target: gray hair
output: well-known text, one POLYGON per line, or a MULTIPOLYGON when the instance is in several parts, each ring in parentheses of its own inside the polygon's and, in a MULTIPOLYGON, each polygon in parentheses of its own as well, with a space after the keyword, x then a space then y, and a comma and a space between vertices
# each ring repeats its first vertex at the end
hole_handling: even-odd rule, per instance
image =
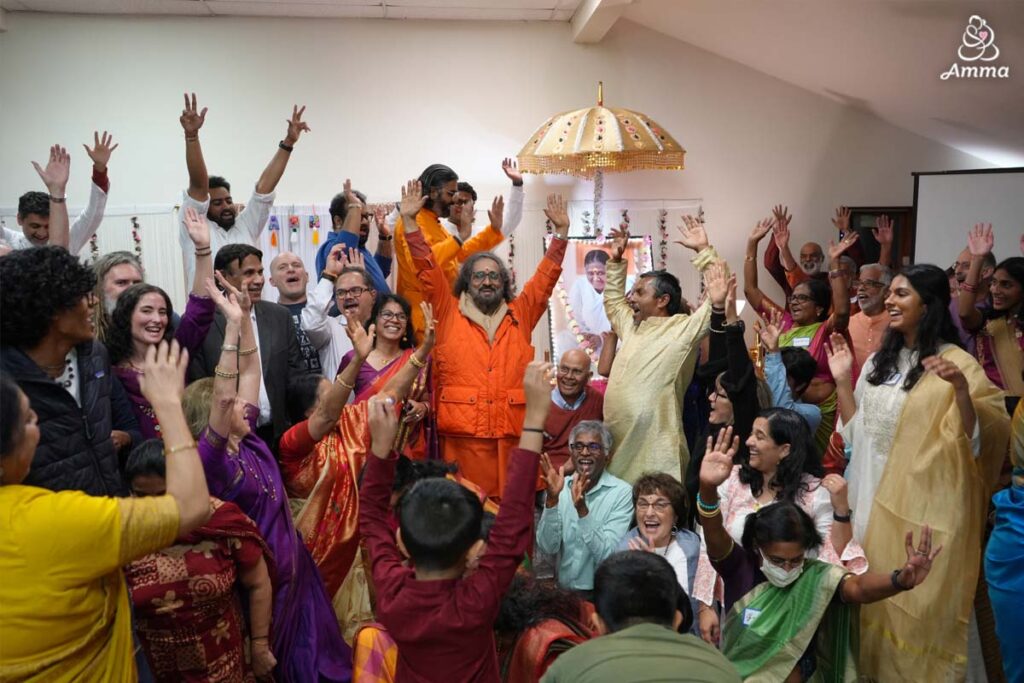
POLYGON ((879 263, 868 263, 870 264, 865 264, 860 267, 860 273, 869 268, 876 268, 880 271, 879 280, 887 287, 890 285, 893 278, 892 270, 886 265, 879 263))
POLYGON ((576 424, 571 431, 569 441, 570 444, 575 442, 577 437, 581 433, 596 434, 600 435, 602 444, 606 454, 610 454, 612 449, 613 443, 611 432, 602 421, 592 420, 584 420, 576 424))
POLYGON ((137 268, 140 274, 144 277, 145 273, 139 258, 129 251, 113 251, 98 257, 92 264, 92 268, 98 279, 98 284, 102 289, 102 282, 105 276, 110 270, 119 265, 129 264, 137 268))
POLYGON ((857 273, 857 264, 855 260, 851 257, 847 255, 842 255, 838 261, 842 264, 846 264, 849 268, 851 273, 857 273))

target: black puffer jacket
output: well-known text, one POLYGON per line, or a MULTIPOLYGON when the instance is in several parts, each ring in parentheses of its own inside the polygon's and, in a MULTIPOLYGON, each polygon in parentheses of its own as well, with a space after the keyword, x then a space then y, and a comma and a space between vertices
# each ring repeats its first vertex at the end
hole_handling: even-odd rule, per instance
POLYGON ((128 492, 121 479, 111 433, 113 421, 112 400, 116 380, 110 371, 109 357, 104 346, 98 342, 87 342, 77 346, 81 408, 77 405, 70 393, 51 379, 21 350, 11 347, 0 348, 0 364, 5 372, 27 395, 39 421, 40 441, 24 484, 54 490, 78 490, 95 496, 123 496, 128 492))

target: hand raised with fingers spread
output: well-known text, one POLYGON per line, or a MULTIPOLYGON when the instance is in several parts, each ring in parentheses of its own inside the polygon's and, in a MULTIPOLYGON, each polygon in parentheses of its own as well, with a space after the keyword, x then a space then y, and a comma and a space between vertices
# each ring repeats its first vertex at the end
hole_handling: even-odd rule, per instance
POLYGON ((719 260, 712 263, 705 269, 703 274, 705 286, 705 290, 714 308, 720 309, 724 307, 728 291, 728 283, 729 281, 727 273, 728 269, 727 265, 723 260, 719 260))
POLYGON ((183 219, 183 222, 196 250, 201 250, 210 246, 210 235, 209 224, 205 216, 200 216, 198 212, 192 207, 186 207, 183 219))
POLYGON ((907 562, 897 576, 897 581, 905 590, 909 590, 919 585, 927 578, 933 562, 942 550, 942 544, 933 550, 932 545, 932 529, 926 524, 922 529, 920 539, 916 549, 913 542, 913 531, 908 531, 905 538, 905 548, 907 555, 907 562))
POLYGON ((707 442, 707 449, 700 468, 699 479, 701 485, 716 488, 727 480, 732 472, 733 464, 733 459, 739 447, 739 436, 733 437, 733 426, 728 426, 719 431, 717 439, 709 436, 707 442))
POLYGON ((425 204, 427 197, 423 195, 421 182, 418 180, 409 180, 401 191, 400 213, 406 230, 409 230, 410 224, 415 224, 415 217, 425 204))
POLYGON ((545 453, 541 453, 540 458, 540 464, 547 492, 548 501, 556 501, 564 487, 565 479, 564 466, 556 469, 551 462, 549 456, 545 453))
POLYGON ((205 117, 208 110, 205 106, 201 111, 198 110, 195 92, 191 94, 191 102, 188 93, 185 93, 184 98, 185 102, 185 106, 179 119, 181 125, 184 131, 186 139, 196 137, 198 133, 205 121, 205 117))
POLYGON ((922 359, 921 363, 925 370, 934 374, 943 380, 951 384, 955 388, 963 389, 967 387, 967 380, 963 373, 957 365, 948 359, 938 356, 933 355, 922 359))
POLYGON ((387 223, 388 208, 386 204, 379 203, 373 206, 374 219, 377 229, 378 235, 385 238, 391 236, 391 230, 387 223))
POLYGON ((685 225, 677 227, 682 238, 675 242, 698 253, 709 247, 709 243, 706 231, 704 226, 700 219, 694 216, 686 215, 681 216, 685 225))
POLYGON ((612 247, 611 260, 616 262, 621 261, 628 244, 630 237, 627 223, 622 223, 618 230, 612 230, 607 234, 612 243, 612 247))
POLYGON ((892 244, 893 240, 893 223, 889 216, 883 215, 876 218, 876 226, 872 230, 873 236, 880 245, 892 244))
POLYGON ((589 514, 589 510, 586 501, 585 495, 590 486, 589 477, 585 474, 578 472, 572 477, 571 488, 571 495, 573 504, 580 519, 584 518, 589 514))
POLYGON ((737 278, 735 273, 730 274, 726 284, 727 288, 725 303, 725 312, 726 324, 730 324, 734 323, 738 320, 737 303, 737 278))
POLYGON ((249 295, 248 286, 251 282, 253 278, 243 279, 240 289, 235 287, 226 278, 221 271, 215 271, 215 277, 219 285, 228 293, 232 295, 244 314, 248 314, 251 309, 252 303, 249 295))
POLYGON ((837 244, 830 240, 828 250, 829 257, 831 261, 837 261, 841 255, 859 239, 859 233, 855 232, 848 232, 845 237, 837 244))
POLYGON ((502 163, 502 170, 515 186, 521 186, 523 183, 523 177, 517 166, 516 160, 512 158, 505 158, 502 163))
POLYGON ((424 327, 423 338, 418 348, 421 352, 419 360, 426 362, 426 357, 430 352, 436 342, 436 321, 434 317, 432 304, 422 301, 420 304, 420 309, 423 315, 424 323, 424 327))
POLYGON ((302 121, 302 116, 305 110, 305 104, 301 108, 297 105, 294 105, 292 114, 290 118, 286 120, 287 126, 287 132, 283 142, 287 145, 292 146, 297 142, 303 132, 311 132, 310 128, 306 122, 302 121))
POLYGON ((559 194, 550 194, 547 198, 547 205, 544 211, 545 215, 552 223, 554 232, 560 239, 567 239, 570 223, 567 205, 563 197, 559 194))
POLYGON ((364 210, 363 202, 355 192, 353 191, 351 181, 350 179, 345 179, 343 186, 343 191, 345 199, 345 204, 346 212, 355 211, 359 213, 361 220, 361 215, 364 210))
MULTIPOLYGON (((492 200, 492 204, 488 212, 488 216, 489 222, 492 228, 500 232, 502 228, 504 219, 504 200, 503 196, 499 195, 492 200)), ((465 213, 465 208, 462 209, 465 213)))
POLYGON ((104 131, 101 138, 98 132, 94 132, 94 148, 90 149, 87 145, 83 144, 84 149, 92 161, 95 169, 101 173, 106 171, 109 160, 112 153, 119 145, 114 143, 112 146, 113 139, 111 135, 104 131))
POLYGON ((347 263, 347 258, 345 254, 346 246, 342 243, 338 243, 333 245, 326 259, 324 269, 326 273, 336 277, 340 276, 341 272, 347 263))
POLYGON ((831 219, 834 226, 841 235, 845 235, 845 233, 849 231, 851 210, 847 207, 840 206, 835 209, 835 216, 831 219))
POLYGON ((757 222, 751 232, 749 237, 749 241, 758 243, 772 230, 774 223, 773 219, 765 218, 757 222))
POLYGON ((70 156, 64 147, 53 145, 50 149, 49 161, 44 169, 34 160, 32 164, 51 195, 59 198, 64 196, 70 172, 70 156))
POLYGON ((772 211, 774 220, 776 224, 781 224, 787 229, 792 219, 792 215, 789 214, 788 207, 780 204, 774 206, 772 211))
POLYGON ((359 269, 366 270, 365 258, 358 248, 350 247, 345 252, 344 260, 345 266, 359 269))
POLYGON ((143 372, 139 377, 140 388, 144 397, 152 404, 167 402, 179 406, 184 393, 185 383, 185 370, 188 364, 188 351, 180 347, 177 341, 172 340, 170 344, 165 341, 147 347, 143 372))
POLYGON ((994 244, 994 236, 991 223, 986 224, 982 223, 977 223, 968 233, 968 249, 972 256, 984 256, 992 252, 994 244))
POLYGON ((773 234, 773 239, 779 250, 782 250, 788 248, 790 238, 789 221, 788 219, 786 220, 775 220, 772 230, 773 234))
POLYGON ((842 334, 833 333, 830 338, 830 343, 826 347, 826 353, 828 357, 828 364, 834 380, 847 382, 851 381, 853 364, 854 362, 853 353, 842 334))
POLYGON ((375 325, 371 324, 368 328, 364 328, 362 324, 353 317, 349 317, 346 322, 345 332, 351 341, 356 354, 364 360, 369 356, 374 347, 375 329, 375 325))
POLYGON ((755 321, 755 329, 758 335, 766 347, 768 353, 773 353, 779 351, 779 339, 781 332, 784 318, 783 313, 780 309, 771 308, 761 320, 755 321))
MULTIPOLYGON (((215 285, 213 281, 208 279, 206 283, 206 290, 218 309, 227 321, 237 324, 239 324, 243 315, 243 311, 237 300, 237 298, 233 292, 238 291, 226 284, 224 293, 215 285)), ((218 282, 225 282, 219 272, 214 272, 218 282)))

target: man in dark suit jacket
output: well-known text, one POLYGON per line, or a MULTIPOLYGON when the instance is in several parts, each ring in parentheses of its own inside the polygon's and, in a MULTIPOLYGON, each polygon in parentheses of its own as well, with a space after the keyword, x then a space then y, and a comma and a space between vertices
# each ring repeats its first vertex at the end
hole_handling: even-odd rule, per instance
MULTIPOLYGON (((290 377, 308 372, 302 358, 291 313, 283 306, 261 300, 264 278, 261 251, 248 244, 230 244, 221 248, 216 255, 214 265, 235 288, 247 290, 251 300, 262 372, 260 399, 260 415, 257 432, 276 452, 277 442, 289 426, 286 395, 290 377)), ((202 347, 192 360, 189 369, 189 381, 214 375, 223 344, 238 344, 237 340, 224 341, 225 320, 219 311, 202 347)))

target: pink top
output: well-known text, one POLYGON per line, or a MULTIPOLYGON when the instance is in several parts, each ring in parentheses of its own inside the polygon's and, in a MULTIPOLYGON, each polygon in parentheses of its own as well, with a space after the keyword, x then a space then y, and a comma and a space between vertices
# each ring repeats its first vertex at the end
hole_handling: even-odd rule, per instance
MULTIPOLYGON (((848 543, 841 557, 836 552, 831 542, 833 508, 831 504, 829 491, 820 485, 820 479, 809 475, 804 475, 810 491, 801 491, 794 502, 811 516, 824 542, 819 549, 818 559, 845 567, 853 573, 861 574, 867 571, 868 565, 863 549, 853 539, 848 543)), ((760 507, 753 497, 750 487, 739 480, 740 466, 735 466, 728 480, 718 487, 722 515, 725 528, 736 544, 740 545, 744 526, 748 515, 760 507)), ((707 605, 711 604, 714 598, 722 599, 722 585, 707 556, 706 544, 701 532, 701 548, 692 597, 707 605)))

